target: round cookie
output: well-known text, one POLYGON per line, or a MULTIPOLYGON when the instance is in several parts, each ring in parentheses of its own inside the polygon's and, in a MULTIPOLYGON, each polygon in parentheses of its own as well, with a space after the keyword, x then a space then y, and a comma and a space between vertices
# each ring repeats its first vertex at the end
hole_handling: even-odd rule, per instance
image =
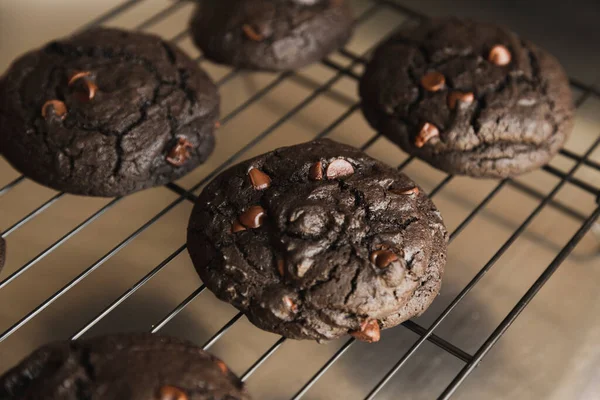
POLYGON ((35 399, 58 400, 81 399, 95 400, 106 399, 159 400, 249 400, 241 382, 222 361, 191 344, 177 339, 148 334, 123 334, 85 340, 58 342, 41 347, 15 367, 0 377, 0 398, 6 400, 31 400, 35 399))
POLYGON ((0 82, 0 148, 5 158, 27 177, 58 190, 76 194, 111 197, 123 195, 178 179, 206 160, 214 146, 214 130, 219 111, 219 97, 216 87, 196 63, 176 47, 153 35, 99 28, 51 43, 40 49, 29 53, 14 62, 0 82))
POLYGON ((191 31, 196 44, 207 58, 219 63, 230 65, 240 68, 272 71, 296 69, 318 61, 345 44, 351 36, 353 21, 352 12, 347 0, 222 0, 201 2, 191 22, 191 31))
POLYGON ((363 112, 371 125, 406 151, 449 173, 494 178, 514 176, 546 164, 560 149, 570 133, 573 125, 573 104, 567 76, 556 59, 547 52, 500 26, 456 19, 432 19, 424 22, 418 27, 401 31, 380 46, 369 63, 360 84, 363 112))
POLYGON ((204 189, 193 210, 188 227, 188 248, 195 266, 204 283, 216 296, 240 309, 258 327, 290 338, 328 340, 350 333, 362 341, 373 342, 379 340, 380 329, 389 328, 425 311, 439 291, 445 262, 447 234, 440 215, 431 201, 407 176, 351 147, 328 140, 319 140, 279 149, 238 164, 222 173, 204 189))

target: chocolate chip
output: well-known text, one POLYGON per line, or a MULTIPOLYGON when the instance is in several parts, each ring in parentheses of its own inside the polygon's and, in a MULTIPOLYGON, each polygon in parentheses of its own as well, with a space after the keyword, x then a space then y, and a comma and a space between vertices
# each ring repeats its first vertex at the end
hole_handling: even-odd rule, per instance
POLYGON ((418 187, 412 187, 414 188, 402 189, 390 189, 390 192, 399 195, 411 195, 415 194, 416 196, 420 192, 418 187))
POLYGON ((488 55, 488 60, 492 63, 499 66, 503 66, 508 65, 511 61, 512 57, 510 52, 505 46, 501 45, 493 46, 488 55))
POLYGON ((91 72, 87 71, 78 71, 73 74, 69 79, 68 86, 72 86, 79 82, 83 82, 83 86, 87 92, 86 97, 82 97, 81 100, 92 100, 95 96, 98 88, 91 78, 91 72))
POLYGON ((263 34, 256 31, 255 28, 250 25, 246 24, 245 23, 242 27, 242 28, 246 36, 250 39, 257 42, 263 41, 266 38, 263 34))
POLYGON ((191 143, 186 139, 180 136, 177 143, 169 152, 166 158, 166 161, 173 165, 178 167, 183 165, 191 156, 188 149, 193 147, 192 143, 191 143))
POLYGON ((370 257, 370 261, 375 264, 379 268, 385 268, 389 266, 393 262, 398 260, 398 256, 393 252, 389 250, 378 250, 371 253, 370 257))
POLYGON ((245 231, 247 229, 237 220, 233 222, 231 230, 233 234, 241 231, 245 231))
POLYGON ((248 173, 250 179, 255 190, 262 190, 266 189, 270 186, 271 180, 269 176, 263 172, 253 167, 248 173))
POLYGON ((42 117, 46 119, 50 114, 50 110, 56 116, 63 120, 67 117, 67 109, 65 103, 59 100, 49 100, 44 103, 41 110, 42 117))
POLYGON ((390 248, 390 246, 386 243, 381 243, 374 245, 374 248, 378 250, 386 250, 390 248))
POLYGON ((298 308, 297 306, 289 296, 284 296, 283 299, 282 299, 286 307, 293 312, 297 312, 298 308))
POLYGON ((445 79, 444 75, 435 71, 433 71, 428 73, 422 77, 420 82, 424 89, 428 91, 435 92, 440 90, 445 87, 445 79))
POLYGON ((159 400, 188 400, 187 394, 180 389, 173 386, 167 385, 160 388, 159 393, 159 400))
POLYGON ((264 220, 266 213, 264 209, 260 206, 252 206, 242 213, 238 218, 240 223, 247 228, 257 228, 261 226, 264 220))
POLYGON ((77 71, 73 73, 69 79, 68 84, 70 86, 74 84, 77 80, 84 78, 90 77, 91 73, 92 72, 86 71, 77 71))
POLYGON ((277 262, 277 270, 280 276, 284 277, 284 271, 285 263, 283 259, 278 259, 277 262))
POLYGON ((439 137, 439 132, 438 128, 434 125, 430 123, 424 123, 419 133, 416 138, 415 142, 415 146, 419 148, 423 147, 428 141, 435 137, 439 137))
POLYGON ((378 321, 374 319, 369 319, 362 322, 359 330, 351 332, 349 333, 357 339, 364 342, 371 343, 376 342, 380 340, 380 329, 378 321))
POLYGON ((343 159, 338 159, 333 161, 327 166, 326 171, 326 175, 328 179, 334 179, 346 177, 351 175, 354 173, 354 169, 352 165, 347 161, 343 159))
POLYGON ((311 166, 309 172, 309 178, 312 180, 321 180, 323 179, 323 175, 322 162, 318 161, 311 166))
POLYGON ((474 100, 474 94, 470 92, 465 92, 453 91, 448 94, 447 101, 448 107, 451 109, 455 109, 458 102, 467 105, 471 104, 474 100))
POLYGON ((223 361, 219 360, 214 361, 223 374, 227 374, 229 371, 228 367, 226 365, 223 361))

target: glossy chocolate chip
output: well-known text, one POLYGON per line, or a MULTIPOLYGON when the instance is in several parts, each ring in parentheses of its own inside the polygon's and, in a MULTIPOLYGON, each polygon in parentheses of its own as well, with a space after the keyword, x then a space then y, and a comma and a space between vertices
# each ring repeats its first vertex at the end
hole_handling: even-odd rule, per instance
POLYGON ((492 63, 499 66, 503 66, 508 65, 511 61, 512 57, 510 52, 506 46, 500 45, 495 45, 490 51, 488 56, 488 60, 492 63))
POLYGON ((284 277, 284 271, 285 263, 283 259, 278 259, 277 262, 277 270, 280 276, 284 277))
POLYGON ((438 128, 434 125, 430 123, 424 123, 420 131, 415 140, 415 146, 419 148, 423 147, 428 141, 435 137, 439 137, 439 132, 438 128))
POLYGON ((215 362, 216 364, 223 374, 227 374, 229 371, 228 367, 227 366, 224 362, 220 360, 216 360, 215 362))
POLYGON ((189 149, 193 147, 192 143, 183 137, 179 137, 177 142, 175 146, 173 146, 166 157, 166 161, 173 165, 178 167, 183 165, 191 156, 189 149))
POLYGON ((187 394, 182 390, 173 386, 167 385, 160 388, 159 393, 159 400, 188 400, 187 394))
POLYGON ((371 343, 376 342, 380 340, 380 329, 378 321, 374 319, 369 319, 362 322, 360 328, 360 329, 356 331, 351 332, 350 334, 357 339, 364 342, 371 343))
POLYGON ((257 228, 261 226, 264 220, 266 213, 264 209, 260 206, 252 206, 240 215, 238 219, 241 224, 247 228, 257 228))
POLYGON ((354 173, 354 169, 352 165, 347 161, 343 159, 338 159, 333 161, 327 166, 326 171, 326 175, 328 179, 336 179, 346 177, 351 175, 354 173))
POLYGON ((401 189, 390 189, 390 192, 399 195, 416 195, 420 192, 418 187, 411 187, 413 188, 401 189))
POLYGON ((63 120, 67 117, 67 109, 65 103, 59 100, 49 100, 44 103, 41 110, 42 117, 46 119, 52 113, 60 119, 63 120))
POLYGON ((444 75, 435 71, 433 71, 428 73, 421 78, 421 83, 422 87, 428 91, 435 92, 440 90, 445 87, 445 79, 444 75))
POLYGON ((253 167, 248 173, 248 175, 255 190, 262 190, 266 189, 270 186, 271 180, 269 176, 263 172, 253 167))
POLYGON ((288 296, 284 296, 283 299, 283 301, 286 307, 287 308, 291 311, 293 312, 297 312, 298 308, 297 306, 292 299, 288 296))
POLYGON ((77 80, 89 77, 91 76, 91 72, 87 71, 77 71, 73 73, 69 79, 68 84, 70 86, 74 84, 77 80))
POLYGON ((247 229, 237 220, 233 222, 231 230, 234 233, 241 232, 239 231, 244 231, 247 229))
POLYGON ((323 171, 322 162, 318 161, 311 166, 309 172, 309 178, 312 180, 322 180, 323 178, 323 171))
POLYGON ((465 92, 453 91, 448 94, 447 101, 448 106, 450 109, 454 109, 457 107, 457 103, 461 103, 467 105, 473 103, 474 99, 474 94, 470 92, 465 92))
POLYGON ((87 91, 86 97, 80 98, 83 100, 92 100, 95 96, 98 89, 97 85, 92 81, 91 76, 91 72, 87 71, 78 71, 73 74, 69 79, 68 86, 73 86, 79 82, 83 82, 82 87, 87 91))
POLYGON ((389 266, 394 261, 398 260, 398 256, 393 252, 389 250, 381 249, 383 250, 378 250, 371 253, 370 257, 370 261, 375 264, 379 268, 385 268, 389 266))
POLYGON ((258 32, 255 28, 250 25, 246 24, 245 23, 242 27, 244 34, 251 40, 258 42, 262 41, 266 38, 265 37, 262 33, 258 32))

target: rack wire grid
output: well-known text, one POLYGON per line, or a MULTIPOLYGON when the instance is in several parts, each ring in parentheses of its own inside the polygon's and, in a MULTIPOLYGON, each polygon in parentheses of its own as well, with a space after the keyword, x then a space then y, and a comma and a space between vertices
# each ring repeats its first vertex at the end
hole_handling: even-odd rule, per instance
POLYGON ((360 116, 356 85, 371 50, 396 28, 427 17, 389 0, 355 0, 356 32, 353 41, 320 63, 298 71, 273 74, 240 71, 206 62, 192 44, 186 26, 194 4, 184 1, 128 0, 81 28, 105 25, 158 33, 187 50, 216 80, 223 98, 222 126, 217 135, 218 147, 207 163, 177 182, 122 198, 109 199, 85 198, 55 192, 29 181, 0 160, 0 214, 3 234, 8 244, 8 263, 0 278, 0 373, 46 341, 121 331, 149 331, 186 337, 223 358, 248 386, 255 399, 370 399, 374 398, 447 399, 458 391, 462 398, 552 398, 561 382, 572 382, 567 391, 587 386, 573 377, 583 368, 580 357, 572 371, 565 372, 579 354, 592 352, 585 365, 599 361, 597 350, 578 345, 598 327, 573 311, 599 306, 593 276, 598 277, 599 243, 597 235, 600 205, 600 92, 593 87, 571 80, 578 109, 576 128, 571 140, 551 164, 517 179, 479 180, 447 175, 401 152, 384 138, 373 132, 360 116), (325 136, 352 144, 389 163, 397 164, 425 188, 441 210, 451 234, 446 276, 441 295, 424 316, 383 332, 380 343, 368 345, 347 338, 320 345, 312 342, 288 340, 256 329, 236 309, 215 299, 197 277, 186 254, 185 229, 193 201, 206 183, 231 164, 274 148, 325 136), (527 315, 495 346, 527 306, 527 315), (467 379, 489 352, 489 356, 471 379, 467 379), (548 281, 563 263, 558 278, 548 281))

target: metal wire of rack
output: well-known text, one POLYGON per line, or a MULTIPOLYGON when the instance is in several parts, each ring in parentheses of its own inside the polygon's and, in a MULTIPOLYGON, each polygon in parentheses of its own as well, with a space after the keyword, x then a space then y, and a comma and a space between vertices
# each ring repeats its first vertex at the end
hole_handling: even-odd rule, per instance
MULTIPOLYGON (((439 399, 448 399, 488 353, 600 217, 600 186, 574 176, 582 165, 600 172, 600 164, 589 157, 600 145, 600 133, 582 155, 564 148, 560 155, 574 162, 567 172, 550 165, 543 167, 543 171, 557 178, 558 182, 547 194, 513 179, 502 179, 470 212, 450 234, 450 245, 473 220, 505 187, 509 186, 540 202, 482 268, 429 326, 425 327, 413 321, 407 321, 401 325, 419 337, 369 392, 365 398, 374 399, 425 342, 431 343, 462 362, 463 367, 440 395, 439 399), (472 354, 436 335, 435 331, 501 258, 547 205, 578 221, 578 229, 568 242, 558 251, 551 262, 479 348, 472 354), (595 198, 598 204, 593 211, 584 215, 555 199, 558 192, 567 184, 573 185, 595 198)), ((379 43, 374 43, 360 55, 348 49, 341 49, 338 54, 350 62, 345 65, 328 57, 321 64, 335 72, 325 83, 315 85, 309 95, 229 157, 217 167, 188 189, 176 183, 167 184, 166 188, 179 196, 96 261, 0 334, 0 342, 4 341, 81 282, 176 206, 186 201, 196 200, 195 192, 224 169, 240 159, 249 151, 330 89, 342 78, 359 79, 356 68, 364 65, 370 52, 379 43)), ((22 275, 120 202, 122 198, 116 198, 106 204, 29 261, 0 280, 0 291, 22 275)), ((73 334, 70 339, 80 338, 140 289, 187 248, 184 243, 73 334)), ((285 82, 292 79, 303 80, 292 71, 282 73, 223 117, 220 124, 225 125, 285 82)), ((383 9, 399 14, 413 21, 427 17, 390 0, 372 0, 371 4, 356 19, 357 26, 369 19, 374 13, 383 9)), ((301 399, 356 342, 351 337, 315 372, 291 398, 301 399)), ((65 193, 58 193, 3 231, 2 237, 6 238, 50 208, 63 197, 65 193)), ((157 333, 205 291, 205 286, 201 285, 149 329, 153 333, 157 333)), ((277 352, 288 339, 281 337, 266 350, 241 376, 242 381, 246 381, 277 352)), ((143 2, 145 0, 129 0, 85 25, 82 30, 101 25, 143 2)), ((174 2, 160 12, 139 23, 135 29, 143 29, 163 21, 183 6, 187 1, 180 0, 174 2)), ((352 101, 343 113, 314 137, 325 137, 359 110, 360 103, 352 101)), ((572 79, 571 85, 582 92, 576 102, 578 107, 592 97, 600 99, 600 90, 572 79)), ((201 346, 207 350, 216 343, 244 316, 239 312, 201 346)), ((5 195, 27 180, 21 175, 0 189, 0 196, 5 195)), ((429 192, 432 199, 455 178, 449 174, 429 192)), ((216 84, 221 87, 241 73, 234 69, 223 76, 216 84)), ((360 148, 365 151, 381 137, 374 133, 360 148)), ((189 32, 185 29, 169 40, 176 43, 187 37, 189 32)), ((404 170, 414 159, 410 157, 397 167, 404 170)))

